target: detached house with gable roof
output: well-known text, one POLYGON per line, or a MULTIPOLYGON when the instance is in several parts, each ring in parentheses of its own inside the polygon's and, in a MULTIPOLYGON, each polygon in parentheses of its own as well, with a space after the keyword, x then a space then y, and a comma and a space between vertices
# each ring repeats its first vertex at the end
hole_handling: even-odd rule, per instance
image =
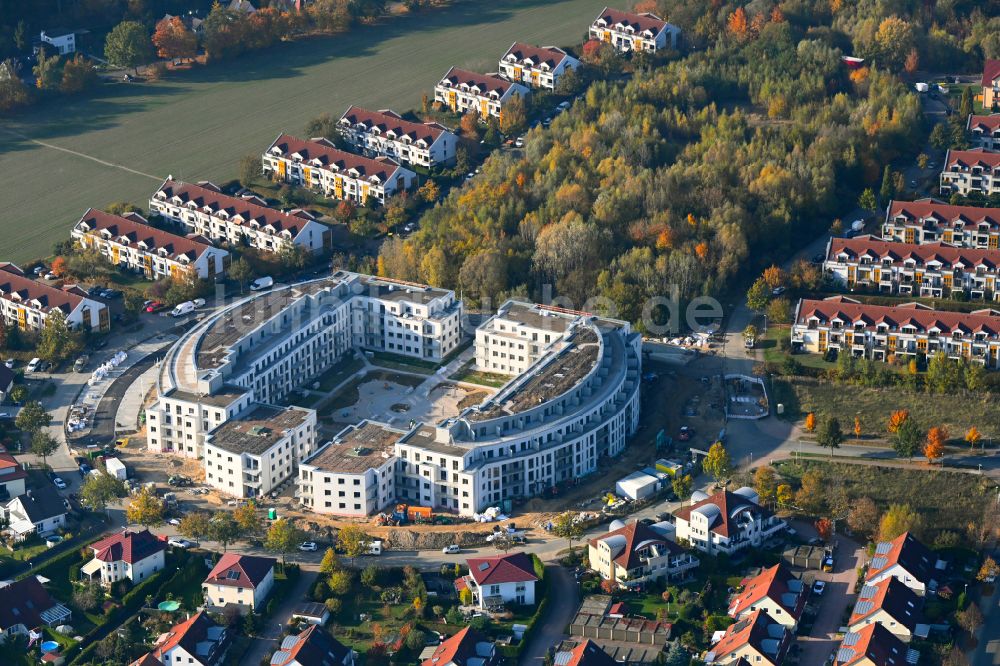
POLYGON ((557 652, 553 661, 556 666, 617 666, 618 662, 607 653, 600 645, 589 639, 585 639, 570 649, 557 652))
POLYGON ((860 593, 847 625, 851 631, 857 631, 870 624, 880 624, 903 641, 908 642, 915 636, 926 638, 929 632, 928 625, 918 623, 923 601, 914 591, 896 578, 888 577, 876 583, 866 583, 860 593))
POLYGON ((386 199, 394 194, 411 189, 416 184, 416 174, 400 166, 390 158, 382 156, 373 159, 338 150, 332 142, 324 138, 305 141, 282 133, 271 145, 263 155, 263 172, 272 179, 322 191, 328 197, 364 205, 370 202, 385 203, 386 199))
POLYGON ((37 489, 29 490, 22 495, 16 497, 6 504, 4 511, 9 526, 7 530, 18 542, 33 534, 44 536, 55 531, 64 525, 67 511, 66 502, 53 486, 48 485, 37 489))
POLYGON ((371 111, 352 105, 339 119, 338 132, 353 149, 370 157, 385 156, 404 164, 432 167, 451 165, 455 161, 458 138, 450 129, 436 122, 423 123, 406 120, 390 109, 371 111))
POLYGON ((897 201, 890 202, 882 229, 882 239, 919 244, 940 241, 947 244, 969 248, 1000 249, 1000 213, 999 209, 949 205, 931 198, 925 198, 913 202, 897 201))
POLYGON ((218 186, 208 181, 190 184, 168 178, 152 196, 149 203, 151 211, 184 225, 192 232, 216 242, 227 242, 233 245, 245 244, 266 252, 276 252, 293 248, 300 248, 317 253, 330 245, 331 231, 305 210, 297 209, 287 213, 268 207, 264 200, 256 196, 235 197, 224 194, 218 186))
POLYGON ((771 618, 766 611, 759 609, 742 617, 729 627, 722 638, 709 649, 705 656, 705 664, 712 666, 741 666, 745 663, 764 666, 782 666, 793 638, 792 634, 787 627, 771 618))
POLYGON ((189 274, 201 279, 212 279, 224 276, 229 260, 229 251, 214 247, 208 239, 196 235, 180 236, 150 225, 145 218, 134 212, 120 216, 89 208, 74 227, 70 235, 82 249, 95 249, 112 265, 138 272, 150 279, 172 278, 179 279, 189 274))
POLYGON ((434 651, 431 657, 421 662, 421 666, 493 666, 499 662, 495 644, 473 628, 467 626, 450 637, 442 641, 434 651))
POLYGON ((940 560, 923 544, 907 531, 894 540, 879 542, 876 546, 875 553, 868 567, 866 578, 867 583, 876 584, 889 577, 893 577, 898 579, 920 595, 924 595, 928 588, 934 590, 938 586, 935 577, 936 571, 944 568, 944 562, 940 560))
POLYGON ((220 559, 203 583, 203 590, 207 606, 211 608, 223 608, 231 604, 238 606, 244 612, 262 608, 274 584, 274 566, 276 562, 274 558, 226 553, 220 559))
POLYGON ((589 566, 605 580, 614 580, 623 588, 642 587, 655 580, 662 579, 672 582, 683 580, 691 570, 699 566, 699 559, 667 537, 672 535, 672 530, 658 529, 658 525, 647 526, 638 522, 634 522, 590 540, 588 544, 589 566))
POLYGON ((80 330, 110 331, 110 312, 106 304, 89 298, 86 292, 77 285, 68 285, 58 288, 30 278, 17 266, 11 263, 0 263, 0 321, 9 326, 15 326, 24 331, 32 330, 37 331, 41 330, 48 315, 56 309, 61 310, 69 327, 80 330))
POLYGON ((908 648, 906 644, 880 624, 870 624, 856 631, 851 631, 845 634, 837 651, 833 666, 915 666, 919 660, 919 652, 908 648))
POLYGON ((71 617, 71 611, 51 597, 37 577, 32 575, 22 580, 0 584, 0 642, 4 642, 8 636, 27 635, 31 630, 46 626, 54 627, 66 623, 71 617))
POLYGON ((165 666, 217 666, 223 663, 231 642, 231 636, 225 627, 216 623, 205 611, 200 611, 185 621, 173 626, 170 630, 158 637, 156 647, 149 653, 136 663, 145 664, 152 658, 157 660, 165 666))
POLYGON ((478 112, 482 121, 491 115, 501 120, 504 106, 515 96, 527 97, 529 89, 522 85, 502 78, 494 74, 479 74, 452 66, 434 88, 434 100, 450 108, 453 112, 462 114, 474 111, 478 112))
POLYGON ((791 574, 783 564, 779 563, 767 569, 745 583, 742 590, 736 593, 729 606, 728 613, 731 617, 738 619, 758 610, 764 610, 775 621, 787 627, 794 632, 803 613, 806 597, 806 587, 802 581, 791 574))
POLYGON ((626 53, 638 51, 653 52, 669 47, 676 48, 680 33, 680 28, 665 21, 654 14, 647 12, 639 14, 621 11, 605 7, 592 23, 589 29, 590 38, 609 43, 622 53, 626 53))
POLYGON ((983 108, 989 111, 995 111, 1000 110, 1000 59, 986 59, 981 82, 982 90, 982 102, 983 108))
POLYGON ((832 237, 829 241, 823 266, 825 274, 845 289, 866 288, 883 293, 938 298, 949 298, 957 295, 973 299, 1000 299, 1000 250, 957 247, 939 242, 923 244, 900 243, 882 240, 871 236, 861 236, 850 239, 832 237))
POLYGON ((710 554, 726 553, 732 554, 751 547, 758 546, 785 529, 785 523, 771 512, 758 504, 758 495, 752 488, 745 487, 733 492, 721 491, 711 496, 696 491, 691 498, 691 504, 674 512, 677 541, 686 540, 696 548, 710 554))
POLYGON ((0 500, 7 500, 25 494, 25 484, 28 474, 18 461, 11 455, 5 452, 0 452, 0 500))
POLYGON ((579 60, 569 55, 563 49, 553 46, 538 47, 515 41, 499 61, 499 74, 510 81, 524 84, 532 88, 554 90, 558 84, 559 79, 566 71, 578 68, 580 64, 579 60))
POLYGON ((940 193, 947 196, 956 193, 966 196, 977 193, 987 197, 1000 193, 1000 153, 987 152, 981 148, 966 150, 948 150, 943 165, 943 170, 940 175, 940 193))
POLYGON ((165 567, 165 543, 145 529, 138 532, 126 531, 110 536, 91 545, 95 557, 81 568, 81 574, 92 579, 97 575, 102 585, 109 586, 125 578, 135 584, 147 579, 165 567))
POLYGON ((974 146, 982 148, 986 150, 996 150, 1000 149, 1000 113, 986 115, 970 115, 967 124, 967 129, 971 141, 974 146))
POLYGON ((279 648, 272 656, 270 662, 271 666, 353 666, 355 662, 355 654, 353 650, 345 646, 328 633, 318 626, 312 625, 297 635, 289 635, 284 637, 279 648))
POLYGON ((469 574, 455 582, 459 590, 467 588, 472 592, 474 604, 482 609, 497 607, 506 604, 531 605, 535 604, 535 584, 538 580, 531 557, 527 553, 519 552, 500 556, 468 559, 469 574))

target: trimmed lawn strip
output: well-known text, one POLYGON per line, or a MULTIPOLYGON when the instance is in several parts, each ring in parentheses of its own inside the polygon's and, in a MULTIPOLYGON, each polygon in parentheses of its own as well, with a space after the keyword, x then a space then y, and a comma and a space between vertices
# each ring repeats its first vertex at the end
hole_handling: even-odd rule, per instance
POLYGON ((495 388, 499 388, 508 382, 511 378, 504 375, 493 373, 483 372, 475 370, 475 360, 471 360, 465 364, 456 372, 448 378, 453 380, 495 388))

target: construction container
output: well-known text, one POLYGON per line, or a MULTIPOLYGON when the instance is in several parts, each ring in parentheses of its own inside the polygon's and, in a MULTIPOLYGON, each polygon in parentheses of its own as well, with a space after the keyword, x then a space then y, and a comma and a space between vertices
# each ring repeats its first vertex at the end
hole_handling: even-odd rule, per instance
POLYGON ((655 469, 660 472, 673 476, 682 471, 684 467, 679 463, 665 459, 658 459, 655 463, 655 469))
POLYGON ((430 521, 432 518, 432 511, 431 507, 413 506, 408 506, 406 512, 407 519, 411 522, 421 522, 430 521))
POLYGON ((616 494, 621 497, 625 497, 634 500, 640 500, 655 494, 659 485, 659 480, 655 477, 640 471, 631 474, 616 482, 616 494))

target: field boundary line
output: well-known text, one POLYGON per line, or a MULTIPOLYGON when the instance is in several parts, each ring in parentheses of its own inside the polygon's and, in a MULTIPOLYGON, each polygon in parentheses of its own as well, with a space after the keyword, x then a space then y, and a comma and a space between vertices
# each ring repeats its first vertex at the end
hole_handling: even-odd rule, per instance
POLYGON ((0 128, 9 134, 43 147, 63 152, 79 157, 96 162, 105 166, 118 169, 141 176, 145 177, 158 182, 162 182, 164 178, 136 170, 121 164, 111 162, 80 152, 32 138, 17 131, 6 128, 0 128))

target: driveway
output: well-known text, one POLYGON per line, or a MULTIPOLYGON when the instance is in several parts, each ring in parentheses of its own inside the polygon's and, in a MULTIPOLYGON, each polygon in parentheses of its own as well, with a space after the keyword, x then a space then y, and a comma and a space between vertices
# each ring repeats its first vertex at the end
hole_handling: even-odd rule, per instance
POLYGON ((250 664, 260 664, 265 657, 270 655, 278 646, 284 630, 290 620, 293 611, 306 597, 306 593, 317 577, 317 572, 311 571, 301 571, 301 575, 293 588, 289 590, 284 599, 253 640, 243 658, 241 663, 250 664))
MULTIPOLYGON (((534 666, 541 665, 549 649, 555 647, 567 636, 566 629, 571 622, 579 606, 578 585, 572 573, 561 565, 550 565, 545 567, 545 573, 548 583, 546 597, 548 601, 544 615, 540 620, 540 624, 534 633, 519 660, 521 665, 534 666)), ((248 663, 257 663, 248 660, 248 663)))
POLYGON ((837 545, 835 553, 835 569, 833 573, 816 573, 815 579, 827 581, 826 589, 819 602, 819 610, 810 635, 798 638, 802 651, 800 664, 823 664, 839 643, 837 636, 845 610, 855 602, 854 587, 857 576, 857 569, 864 562, 864 552, 862 546, 845 536, 838 535, 834 538, 837 545))

